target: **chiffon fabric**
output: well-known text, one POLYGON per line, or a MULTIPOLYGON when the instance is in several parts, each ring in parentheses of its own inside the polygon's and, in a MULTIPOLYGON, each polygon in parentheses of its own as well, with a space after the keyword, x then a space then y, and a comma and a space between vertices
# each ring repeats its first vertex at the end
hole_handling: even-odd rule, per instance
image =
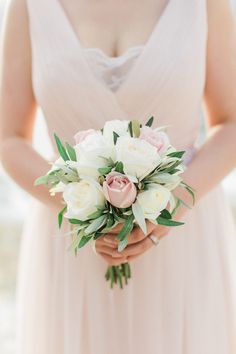
MULTIPOLYGON (((31 203, 23 234, 18 285, 18 354, 225 354, 236 354, 236 236, 232 216, 221 185, 212 190, 185 216, 185 226, 173 229, 166 238, 132 263, 132 279, 125 289, 110 289, 104 277, 107 265, 101 257, 95 254, 90 246, 84 247, 77 256, 67 250, 70 240, 66 234, 68 230, 65 225, 60 232, 57 225, 56 212, 35 200, 31 203)), ((157 117, 156 125, 170 125, 169 132, 172 144, 181 149, 192 149, 199 136, 202 100, 205 81, 207 30, 206 0, 170 0, 156 24, 148 40, 137 55, 133 57, 132 63, 115 89, 101 75, 100 67, 94 64, 95 54, 86 52, 58 0, 27 0, 28 6, 32 52, 32 80, 35 97, 44 114, 51 140, 55 131, 62 139, 72 143, 74 134, 80 129, 101 128, 107 119, 138 119, 144 122, 151 116, 157 117)), ((125 53, 123 60, 130 60, 131 53, 125 53)), ((115 76, 120 77, 115 69, 115 76)))

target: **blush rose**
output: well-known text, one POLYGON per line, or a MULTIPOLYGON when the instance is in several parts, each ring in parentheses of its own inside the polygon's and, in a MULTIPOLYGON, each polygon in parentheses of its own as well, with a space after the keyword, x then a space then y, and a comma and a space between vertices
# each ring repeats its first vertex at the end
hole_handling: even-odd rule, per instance
POLYGON ((116 172, 112 172, 106 176, 106 179, 103 184, 103 191, 106 199, 114 206, 120 208, 126 208, 132 205, 135 200, 137 195, 137 191, 135 186, 133 182, 130 181, 128 177, 120 173, 116 172))

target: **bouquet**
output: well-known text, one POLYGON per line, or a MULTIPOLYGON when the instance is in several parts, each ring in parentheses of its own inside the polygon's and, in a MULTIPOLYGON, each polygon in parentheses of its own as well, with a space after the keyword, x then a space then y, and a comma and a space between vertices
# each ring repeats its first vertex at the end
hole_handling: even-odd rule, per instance
MULTIPOLYGON (((120 232, 114 236, 119 242, 117 251, 121 252, 127 246, 130 234, 135 226, 139 226, 144 234, 147 234, 146 219, 155 225, 178 226, 184 223, 173 220, 175 213, 181 204, 187 205, 174 194, 176 186, 185 188, 192 196, 194 202, 194 190, 182 180, 181 175, 186 168, 183 161, 184 151, 177 151, 171 144, 165 127, 151 128, 154 120, 152 116, 144 126, 138 120, 117 120, 107 121, 100 131, 93 130, 81 131, 75 135, 75 147, 67 143, 63 144, 59 137, 55 133, 55 139, 60 157, 53 164, 48 173, 35 181, 35 185, 45 184, 49 189, 52 196, 56 193, 61 193, 64 206, 58 215, 58 222, 60 228, 64 219, 71 225, 72 241, 69 248, 77 254, 79 249, 90 243, 94 244, 98 238, 109 232, 119 224, 123 224, 120 232)), ((131 268, 128 262, 117 266, 109 266, 105 275, 106 280, 110 282, 111 289, 115 283, 122 288, 131 276, 131 268)))

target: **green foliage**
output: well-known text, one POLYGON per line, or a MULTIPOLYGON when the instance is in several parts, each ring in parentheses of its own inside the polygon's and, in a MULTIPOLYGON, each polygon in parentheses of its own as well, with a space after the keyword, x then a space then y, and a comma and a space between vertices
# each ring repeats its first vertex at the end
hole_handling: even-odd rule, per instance
POLYGON ((66 161, 70 160, 70 159, 65 148, 62 143, 59 137, 54 133, 54 136, 58 151, 63 160, 66 161))
POLYGON ((66 146, 67 152, 69 156, 71 161, 77 161, 76 153, 74 148, 68 143, 66 143, 66 146))
POLYGON ((130 134, 131 137, 133 137, 133 132, 132 125, 132 121, 130 121, 128 125, 128 130, 130 134))
POLYGON ((167 209, 163 209, 165 210, 162 210, 160 216, 163 218, 167 219, 171 219, 172 217, 172 216, 168 210, 167 209))
POLYGON ((144 215, 141 207, 137 201, 133 204, 132 205, 132 211, 136 221, 141 229, 146 236, 147 233, 147 229, 144 215))
POLYGON ((98 168, 98 172, 102 175, 106 175, 110 173, 112 171, 112 167, 101 167, 103 168, 98 168))
POLYGON ((170 157, 173 157, 181 159, 185 153, 185 151, 178 151, 170 153, 166 156, 170 157))
POLYGON ((58 214, 58 222, 59 228, 61 228, 63 220, 63 216, 64 214, 67 210, 67 206, 65 206, 58 214))
POLYGON ((152 115, 152 118, 151 116, 145 125, 149 127, 151 127, 152 126, 154 121, 154 117, 152 115))
POLYGON ((34 186, 45 185, 47 185, 48 184, 49 176, 47 175, 43 176, 42 176, 36 179, 34 183, 34 186))
POLYGON ((140 124, 138 120, 132 120, 131 123, 133 136, 137 138, 140 136, 140 124))
POLYGON ((159 216, 156 220, 159 225, 162 225, 171 227, 185 225, 183 224, 185 223, 176 221, 169 219, 164 218, 160 216, 159 216))
POLYGON ((113 137, 114 145, 116 145, 117 141, 117 140, 119 136, 116 132, 113 131, 113 137))
POLYGON ((90 236, 86 235, 88 236, 82 236, 82 237, 79 242, 78 247, 78 248, 82 248, 83 247, 92 239, 93 235, 88 235, 90 236))
POLYGON ((115 171, 120 173, 124 174, 124 166, 122 162, 120 161, 118 161, 115 166, 115 171))

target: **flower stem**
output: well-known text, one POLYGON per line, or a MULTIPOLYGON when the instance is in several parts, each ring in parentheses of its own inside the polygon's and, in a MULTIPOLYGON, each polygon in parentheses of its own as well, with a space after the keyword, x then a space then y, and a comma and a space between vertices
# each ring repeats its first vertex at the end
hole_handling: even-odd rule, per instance
POLYGON ((114 284, 118 284, 121 290, 122 288, 123 290, 123 279, 126 285, 128 284, 128 281, 131 277, 131 269, 129 263, 124 263, 118 266, 109 266, 106 271, 105 276, 106 281, 110 282, 110 288, 113 289, 114 285, 114 284))

